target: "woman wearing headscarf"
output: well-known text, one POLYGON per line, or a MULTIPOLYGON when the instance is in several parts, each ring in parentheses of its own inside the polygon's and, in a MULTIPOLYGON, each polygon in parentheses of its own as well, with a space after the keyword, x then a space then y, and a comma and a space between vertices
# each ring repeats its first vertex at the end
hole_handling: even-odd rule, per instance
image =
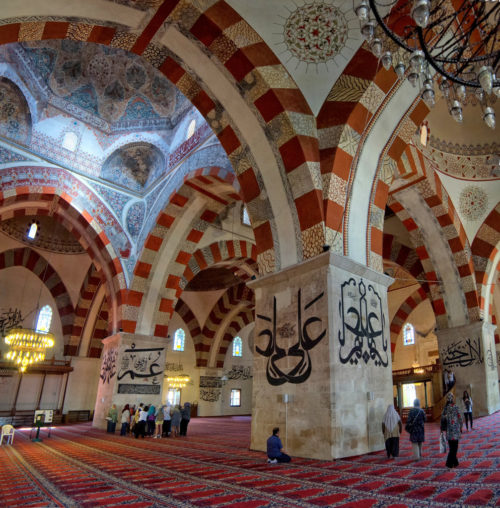
POLYGON ((150 437, 154 436, 155 430, 155 424, 156 416, 155 418, 156 411, 156 407, 152 404, 151 404, 148 410, 147 421, 147 428, 146 435, 150 437))
POLYGON ((461 415, 459 409, 455 404, 453 395, 450 391, 447 396, 447 401, 441 416, 441 432, 446 432, 446 436, 449 446, 449 451, 446 462, 446 466, 450 468, 458 467, 459 463, 457 458, 458 442, 461 436, 462 424, 463 424, 461 415))
POLYGON ((164 422, 163 420, 162 435, 167 438, 170 434, 171 430, 171 404, 168 400, 166 403, 167 404, 163 406, 164 422))
POLYGON ((384 433, 385 445, 388 458, 394 458, 399 456, 399 437, 402 430, 402 425, 400 417, 392 404, 389 404, 382 423, 382 432, 384 433))
POLYGON ((414 460, 420 460, 422 457, 422 444, 425 440, 425 429, 424 424, 426 419, 424 411, 420 407, 420 403, 419 399, 414 399, 414 406, 409 412, 406 425, 405 430, 410 433, 410 440, 412 444, 413 456, 414 460))
POLYGON ((111 408, 109 409, 108 414, 106 418, 107 422, 107 432, 112 433, 114 433, 116 428, 116 424, 118 419, 118 413, 117 409, 116 404, 113 404, 111 408))
POLYGON ((181 414, 182 418, 180 424, 180 435, 182 436, 186 436, 187 434, 187 428, 190 420, 191 412, 191 404, 188 402, 186 402, 181 410, 181 414))

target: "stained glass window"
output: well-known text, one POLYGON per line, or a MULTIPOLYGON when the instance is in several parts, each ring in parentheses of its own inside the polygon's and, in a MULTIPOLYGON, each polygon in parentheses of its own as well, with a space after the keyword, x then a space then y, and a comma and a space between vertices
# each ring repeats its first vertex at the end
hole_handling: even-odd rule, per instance
POLYGON ((180 329, 176 330, 175 334, 174 335, 174 339, 173 350, 176 351, 184 351, 185 335, 185 334, 184 330, 180 328, 180 329))
POLYGON ((242 339, 238 336, 234 338, 233 343, 233 349, 232 356, 235 357, 241 357, 242 355, 242 339))
POLYGON ((411 345, 415 343, 414 326, 409 323, 408 323, 404 326, 403 333, 404 345, 411 345))
POLYGON ((231 390, 230 401, 230 406, 241 406, 241 390, 239 389, 233 389, 231 390))
POLYGON ((52 310, 49 305, 45 305, 40 311, 38 317, 36 327, 36 332, 49 333, 52 316, 52 310))

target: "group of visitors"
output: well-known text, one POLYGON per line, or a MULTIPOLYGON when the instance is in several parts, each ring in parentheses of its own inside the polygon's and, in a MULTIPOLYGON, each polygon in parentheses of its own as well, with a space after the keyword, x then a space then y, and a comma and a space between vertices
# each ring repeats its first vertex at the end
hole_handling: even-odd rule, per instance
MULTIPOLYGON (((170 402, 156 408, 154 404, 145 405, 142 402, 138 407, 127 404, 123 407, 120 417, 121 426, 120 435, 125 436, 129 433, 133 433, 136 438, 150 437, 154 438, 186 436, 188 426, 191 416, 191 405, 188 401, 183 405, 172 405, 170 402)), ((114 433, 116 429, 116 425, 119 417, 117 408, 114 403, 109 410, 106 418, 107 422, 107 432, 114 433)))
MULTIPOLYGON (((467 391, 463 391, 463 399, 464 419, 462 418, 460 410, 456 404, 454 394, 449 392, 446 397, 446 403, 442 411, 440 425, 442 439, 448 442, 448 453, 446 465, 449 469, 459 465, 457 457, 458 443, 462 433, 464 420, 467 431, 473 428, 472 407, 472 399, 467 391)), ((422 446, 425 439, 425 424, 426 418, 425 411, 421 408, 419 399, 415 399, 413 407, 408 414, 405 429, 409 434, 414 460, 420 460, 422 456, 422 446)), ((391 403, 387 408, 382 425, 382 431, 384 435, 387 458, 394 458, 399 456, 399 438, 402 431, 402 424, 400 416, 391 403)))

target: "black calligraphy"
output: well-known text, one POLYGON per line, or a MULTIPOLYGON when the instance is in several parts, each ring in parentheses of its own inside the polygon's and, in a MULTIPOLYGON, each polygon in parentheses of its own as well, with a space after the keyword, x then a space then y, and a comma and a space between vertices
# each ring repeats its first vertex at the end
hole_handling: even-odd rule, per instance
POLYGON ((221 391, 220 389, 208 388, 204 388, 200 389, 200 399, 206 402, 214 402, 218 401, 221 395, 221 391))
POLYGON ((240 379, 242 380, 246 380, 252 377, 251 367, 245 367, 241 365, 233 365, 230 371, 226 374, 229 380, 236 380, 240 379))
POLYGON ((200 381, 199 386, 202 388, 221 388, 222 386, 222 382, 221 378, 212 376, 200 376, 200 381))
MULTIPOLYGON (((265 336, 269 338, 267 346, 264 350, 256 346, 256 352, 268 358, 266 370, 266 375, 269 385, 278 386, 288 382, 296 384, 302 383, 308 379, 312 369, 309 351, 321 341, 327 333, 325 328, 315 337, 311 337, 309 329, 313 323, 322 323, 321 318, 312 315, 303 322, 303 314, 324 296, 324 292, 320 293, 302 308, 301 292, 299 288, 297 298, 297 310, 298 338, 297 342, 287 349, 279 346, 277 339, 277 320, 276 297, 273 297, 273 312, 272 317, 257 314, 257 318, 271 323, 270 327, 260 332, 258 336, 265 336), (295 365, 286 372, 278 363, 282 360, 291 357, 296 359, 295 365)), ((286 330, 288 331, 293 328, 287 323, 286 330)))
POLYGON ((20 309, 14 309, 10 308, 0 313, 0 336, 5 336, 7 332, 9 332, 13 328, 20 324, 23 320, 20 309))
POLYGON ((482 364, 484 360, 481 350, 481 338, 472 339, 468 338, 466 339, 462 339, 451 343, 446 347, 441 350, 442 362, 443 366, 453 366, 466 367, 475 364, 482 364))
POLYGON ((351 278, 341 285, 341 299, 339 303, 339 311, 342 322, 342 329, 337 333, 340 345, 339 358, 341 363, 357 364, 362 359, 366 364, 372 359, 376 366, 388 367, 388 341, 384 333, 384 317, 381 298, 372 285, 366 286, 362 279, 358 285, 355 279, 351 278))
POLYGON ((107 351, 104 355, 100 375, 101 380, 102 379, 103 383, 107 382, 109 384, 110 380, 115 376, 116 372, 116 362, 118 354, 118 350, 116 348, 112 348, 107 351))
MULTIPOLYGON (((123 354, 121 361, 121 364, 117 379, 120 380, 128 375, 131 379, 140 378, 146 378, 158 376, 164 371, 160 366, 160 359, 163 348, 136 349, 134 344, 130 349, 126 349, 123 354)), ((158 381, 153 380, 154 383, 158 381)))

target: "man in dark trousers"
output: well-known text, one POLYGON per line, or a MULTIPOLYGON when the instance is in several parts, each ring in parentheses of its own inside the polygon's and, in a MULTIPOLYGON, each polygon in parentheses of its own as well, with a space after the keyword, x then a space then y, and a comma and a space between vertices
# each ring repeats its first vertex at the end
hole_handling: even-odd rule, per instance
POLYGON ((282 443, 279 437, 279 428, 277 427, 273 429, 273 435, 267 439, 267 447, 268 463, 286 463, 291 461, 291 457, 285 453, 283 448, 282 443))

